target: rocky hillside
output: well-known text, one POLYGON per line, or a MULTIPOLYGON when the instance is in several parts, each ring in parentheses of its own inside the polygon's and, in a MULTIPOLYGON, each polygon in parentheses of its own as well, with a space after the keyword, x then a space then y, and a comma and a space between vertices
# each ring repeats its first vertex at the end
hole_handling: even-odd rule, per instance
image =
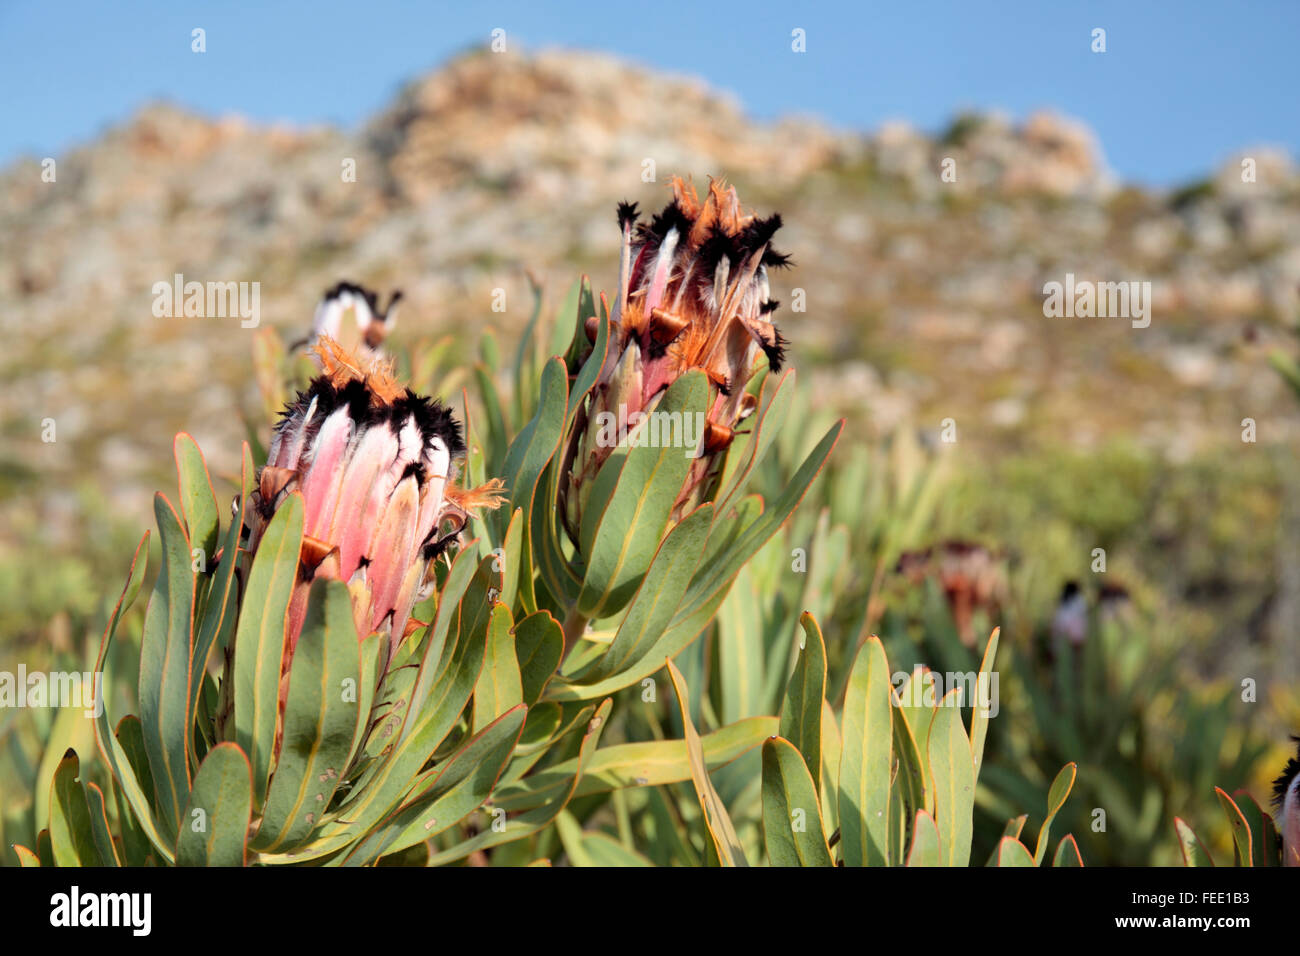
POLYGON ((608 289, 616 274, 615 201, 664 202, 669 175, 726 175, 748 205, 785 214, 782 247, 797 265, 776 278, 774 294, 787 303, 803 288, 808 311, 780 313, 797 364, 809 373, 822 400, 841 404, 861 432, 882 432, 907 421, 928 429, 953 416, 979 453, 1041 441, 1089 445, 1123 433, 1176 457, 1239 439, 1241 418, 1256 417, 1270 440, 1294 436, 1292 402, 1258 355, 1296 317, 1300 275, 1300 177, 1287 156, 1251 149, 1257 181, 1243 184, 1237 157, 1204 182, 1169 195, 1144 192, 1115 181, 1088 129, 1046 113, 1016 125, 996 115, 962 116, 935 138, 900 124, 848 135, 805 121, 757 124, 737 104, 693 81, 650 73, 601 56, 563 52, 526 56, 470 53, 412 85, 361 130, 267 128, 156 104, 57 161, 55 182, 44 182, 39 158, 19 162, 0 173, 0 513, 40 513, 55 537, 78 534, 76 478, 88 478, 111 507, 145 520, 149 491, 165 479, 171 435, 184 427, 219 462, 235 462, 241 409, 251 406, 250 331, 233 318, 155 317, 153 286, 182 273, 187 280, 259 282, 262 324, 304 331, 319 292, 341 277, 407 293, 396 336, 463 330, 467 354, 483 324, 515 329, 527 318, 526 268, 546 280, 555 297, 579 269, 608 289), (1152 282, 1151 324, 1139 330, 1122 318, 1045 318, 1042 287, 1069 274, 1083 280, 1152 282), (492 289, 507 289, 507 312, 491 312, 492 289), (57 422, 57 442, 39 440, 46 417, 57 422))

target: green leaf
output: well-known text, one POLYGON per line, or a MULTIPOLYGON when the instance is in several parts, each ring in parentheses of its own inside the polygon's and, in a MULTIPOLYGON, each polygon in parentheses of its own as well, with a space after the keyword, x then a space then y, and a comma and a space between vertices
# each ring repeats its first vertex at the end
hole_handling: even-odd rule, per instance
POLYGON ((982 698, 982 688, 989 688, 988 694, 992 694, 992 674, 999 640, 1000 628, 995 628, 988 641, 977 678, 975 693, 976 700, 969 702, 972 708, 971 727, 971 743, 975 778, 977 779, 982 766, 984 746, 992 704, 991 696, 987 699, 982 698))
POLYGON ((1083 861, 1075 838, 1068 833, 1060 842, 1053 859, 1053 867, 1083 867, 1083 861))
POLYGON ((762 385, 760 403, 756 414, 752 417, 751 436, 725 489, 717 498, 719 511, 723 511, 728 505, 737 501, 744 492, 758 465, 762 462, 781 433, 790 411, 790 399, 796 377, 794 369, 789 369, 779 377, 767 375, 762 385))
POLYGON ((827 673, 825 645, 820 627, 811 613, 805 611, 798 620, 805 634, 799 655, 787 685, 780 715, 779 734, 794 745, 801 754, 818 791, 822 791, 821 774, 821 719, 827 673))
POLYGON ((1234 800, 1223 790, 1216 786, 1215 791, 1231 827, 1234 841, 1235 865, 1241 867, 1254 866, 1253 840, 1249 824, 1245 816, 1234 800))
POLYGON ((444 764, 425 775, 416 794, 370 833, 349 855, 344 865, 360 865, 415 845, 443 832, 485 804, 513 752, 525 723, 527 708, 521 703, 500 716, 458 749, 444 764))
POLYGON ((85 790, 94 840, 104 865, 118 867, 122 865, 110 830, 104 793, 94 782, 88 782, 85 790))
POLYGON ((84 788, 78 780, 79 762, 75 751, 68 750, 56 769, 52 783, 49 822, 50 841, 55 863, 58 867, 101 866, 106 864, 95 839, 90 810, 84 788))
POLYGON ((258 543, 241 605, 234 649, 234 738, 251 765, 255 800, 259 806, 265 799, 272 763, 286 627, 286 615, 297 575, 304 522, 304 504, 302 494, 294 491, 282 501, 258 543))
POLYGON ((244 866, 247 834, 252 806, 251 764, 238 745, 228 742, 217 745, 207 754, 196 775, 177 843, 176 862, 182 866, 211 866, 234 867, 244 866))
POLYGON ((997 853, 997 866, 1002 867, 1032 867, 1036 865, 1034 859, 1027 848, 1016 839, 1009 837, 1003 837, 998 844, 997 853))
POLYGON ((934 816, 934 780, 929 768, 928 751, 929 736, 936 704, 926 704, 927 694, 933 695, 934 687, 930 670, 922 668, 910 672, 896 694, 897 702, 895 716, 904 720, 913 739, 920 760, 925 807, 930 816, 934 816))
POLYGON ((712 505, 704 505, 688 514, 669 533, 661 544, 609 647, 592 668, 573 683, 591 686, 618 674, 632 664, 651 658, 652 654, 678 608, 691 578, 700 560, 711 528, 714 512, 712 505))
POLYGON ((560 446, 568 404, 568 388, 567 371, 561 358, 553 358, 542 369, 539 403, 535 414, 509 445, 502 474, 510 497, 507 505, 497 511, 502 522, 518 508, 527 519, 532 516, 539 479, 560 446))
POLYGON ((1077 775, 1077 765, 1072 762, 1065 765, 1059 772, 1049 789, 1047 814, 1040 830, 1034 856, 1034 865, 1041 865, 1048 849, 1051 823, 1064 804, 1072 788, 1077 775))
POLYGON ((1246 790, 1239 789, 1233 793, 1234 802, 1247 822, 1251 833, 1252 865, 1260 867, 1280 865, 1280 856, 1278 849, 1279 839, 1271 817, 1246 790))
POLYGON ((907 867, 935 867, 942 866, 944 861, 937 824, 932 816, 925 809, 920 809, 916 813, 913 829, 912 843, 906 863, 907 867))
POLYGON ((598 867, 653 867, 654 863, 643 855, 624 846, 608 834, 601 832, 587 832, 581 834, 581 852, 588 865, 598 867))
POLYGON ((359 722, 368 719, 359 709, 361 666, 357 636, 348 586, 339 580, 317 579, 311 585, 302 630, 291 666, 283 722, 282 740, 254 848, 271 852, 292 847, 307 837, 321 820, 345 771, 359 722))
POLYGON ((1203 844, 1189 825, 1179 817, 1174 817, 1174 823, 1185 866, 1194 867, 1211 867, 1215 866, 1213 859, 1203 844))
POLYGON ((720 862, 725 866, 748 866, 742 848, 724 804, 710 781, 704 759, 701 741, 690 716, 689 698, 682 674, 670 660, 665 661, 677 696, 690 760, 693 782, 704 816, 705 825, 720 862))
POLYGON ((233 517, 224 540, 220 562, 215 570, 205 604, 198 622, 197 635, 191 660, 190 691, 190 712, 197 714, 203 679, 213 648, 228 647, 234 633, 239 610, 239 585, 236 573, 242 529, 250 500, 249 496, 241 495, 238 511, 233 517))
POLYGON ((140 717, 165 833, 175 834, 190 789, 189 742, 191 730, 190 694, 192 621, 195 581, 191 566, 190 548, 178 516, 164 496, 156 495, 154 505, 162 549, 162 563, 145 616, 140 661, 139 692, 140 717))
POLYGON ((646 436, 670 415, 681 423, 705 412, 709 391, 704 373, 692 370, 671 383, 655 406, 602 465, 594 480, 579 534, 586 565, 578 601, 579 612, 590 618, 606 617, 624 608, 640 585, 662 541, 672 507, 679 496, 694 458, 690 449, 670 440, 649 441, 646 436))
POLYGON ((542 610, 524 617, 514 628, 514 651, 521 683, 522 699, 530 705, 536 703, 559 667, 563 653, 563 628, 548 611, 542 610))
POLYGON ((414 733, 417 717, 423 710, 434 685, 443 675, 448 658, 445 654, 448 636, 453 620, 459 620, 463 600, 477 573, 493 562, 491 555, 476 562, 472 547, 466 546, 457 553, 447 574, 438 598, 438 609, 429 633, 425 639, 421 662, 399 738, 400 743, 414 733))
POLYGON ((522 682, 514 645, 513 622, 509 608, 499 603, 492 608, 486 641, 486 656, 474 693, 473 733, 480 733, 492 722, 523 702, 522 682))
POLYGON ((191 435, 181 432, 174 439, 174 454, 179 480, 179 497, 191 548, 202 548, 205 556, 205 567, 209 567, 214 559, 219 527, 219 511, 208 471, 201 452, 191 435))
MULTIPOLYGON (((707 606, 729 587, 739 569, 768 541, 795 509, 832 451, 844 424, 841 419, 828 431, 785 486, 781 495, 756 519, 747 525, 713 561, 707 554, 696 573, 677 613, 674 624, 693 617, 702 608, 707 606)), ((717 522, 717 530, 724 533, 728 530, 724 522, 717 522)))
POLYGON ((792 743, 779 736, 765 741, 762 750, 763 826, 769 859, 774 866, 833 866, 820 812, 818 794, 804 758, 792 743))
MULTIPOLYGON (((692 780, 692 766, 688 743, 685 739, 616 744, 599 750, 590 758, 576 793, 578 797, 629 787, 655 786, 692 780)), ((705 768, 710 771, 727 764, 756 747, 777 731, 776 717, 752 717, 719 729, 700 738, 705 768)), ((555 765, 555 773, 571 774, 577 771, 577 757, 555 765)))
POLYGON ((936 802, 936 817, 946 866, 968 866, 972 835, 972 820, 974 800, 974 774, 971 750, 961 719, 959 701, 960 688, 947 693, 937 708, 932 720, 928 743, 928 756, 934 783, 936 802))
POLYGON ((843 862, 848 866, 878 866, 887 864, 888 808, 892 759, 891 696, 892 690, 885 651, 879 639, 873 636, 860 649, 849 677, 842 720, 842 746, 839 779, 839 816, 843 862))
MULTIPOLYGON (((515 786, 516 793, 529 791, 539 787, 545 790, 547 798, 542 802, 512 818, 508 816, 501 827, 492 826, 474 836, 430 857, 427 865, 435 866, 462 859, 477 850, 512 842, 538 832, 550 824, 567 805, 582 775, 582 769, 591 758, 607 721, 612 702, 605 699, 588 722, 587 730, 580 745, 576 772, 570 776, 557 779, 551 774, 544 782, 530 778, 515 786)), ((506 794, 499 790, 494 796, 494 803, 503 809, 507 808, 506 794)))
POLYGON ((733 588, 728 592, 717 620, 716 644, 718 648, 719 672, 718 678, 721 685, 721 723, 728 724, 745 717, 757 715, 767 708, 761 699, 765 672, 762 620, 759 605, 754 599, 756 590, 748 567, 741 567, 733 588))
POLYGON ((891 812, 889 825, 891 866, 903 863, 907 845, 908 825, 914 820, 916 812, 926 808, 925 776, 924 764, 912 732, 900 708, 894 708, 892 722, 894 751, 897 756, 897 767, 892 788, 891 812))

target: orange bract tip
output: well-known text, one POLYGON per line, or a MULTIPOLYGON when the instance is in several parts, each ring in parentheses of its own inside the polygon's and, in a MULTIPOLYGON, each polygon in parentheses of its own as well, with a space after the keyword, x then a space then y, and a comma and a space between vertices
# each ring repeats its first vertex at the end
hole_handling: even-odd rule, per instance
POLYGON ((392 361, 379 358, 363 358, 345 348, 327 335, 321 335, 312 351, 320 358, 323 372, 333 386, 340 388, 355 380, 361 380, 370 391, 372 405, 391 404, 405 393, 405 389, 394 379, 392 361))
POLYGON ((449 485, 444 493, 449 501, 471 515, 480 509, 495 509, 506 500, 505 487, 504 482, 499 478, 493 478, 476 488, 462 490, 449 485))

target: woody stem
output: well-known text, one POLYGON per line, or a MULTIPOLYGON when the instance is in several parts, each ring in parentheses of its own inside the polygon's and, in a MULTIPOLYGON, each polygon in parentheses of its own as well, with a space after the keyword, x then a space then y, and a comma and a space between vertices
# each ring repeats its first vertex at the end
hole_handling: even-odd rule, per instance
POLYGON ((564 651, 562 660, 566 659, 572 649, 585 632, 588 624, 588 618, 581 614, 575 605, 569 612, 563 625, 564 641, 564 651))

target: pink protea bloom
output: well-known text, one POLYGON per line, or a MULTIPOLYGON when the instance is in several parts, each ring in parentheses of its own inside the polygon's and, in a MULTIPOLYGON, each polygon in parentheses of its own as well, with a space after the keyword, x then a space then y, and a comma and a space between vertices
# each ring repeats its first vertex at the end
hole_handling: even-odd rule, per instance
POLYGON ((414 606, 427 592, 431 562, 455 540, 476 508, 496 506, 500 481, 469 491, 456 487, 457 461, 466 451, 460 425, 446 406, 397 384, 387 363, 347 352, 326 336, 316 346, 323 372, 286 408, 275 428, 266 465, 260 470, 249 510, 246 549, 254 552, 270 518, 289 494, 300 491, 304 501, 304 534, 298 572, 287 615, 284 666, 286 673, 303 624, 311 582, 319 576, 348 582, 357 632, 362 638, 378 631, 387 634, 389 659, 405 636, 420 625, 410 617, 414 606))

